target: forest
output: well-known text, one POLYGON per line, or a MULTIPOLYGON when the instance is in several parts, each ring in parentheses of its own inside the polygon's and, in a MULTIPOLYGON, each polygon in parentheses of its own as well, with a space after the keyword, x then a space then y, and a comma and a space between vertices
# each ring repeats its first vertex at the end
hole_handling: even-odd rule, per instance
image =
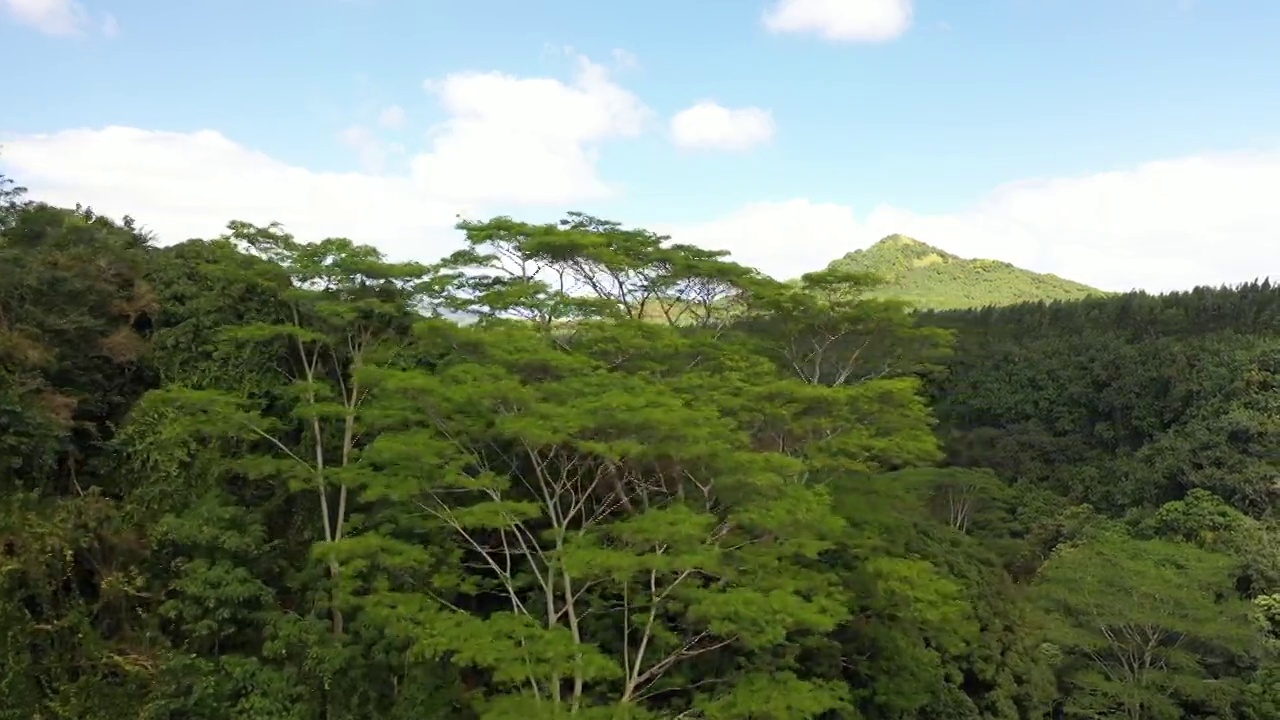
POLYGON ((1280 716, 1280 559, 1273 506, 1280 489, 1280 289, 1266 282, 1156 296, 1141 293, 935 312, 875 292, 879 277, 829 268, 784 284, 717 253, 577 212, 552 225, 502 218, 460 223, 465 249, 427 264, 391 262, 373 247, 340 237, 303 244, 279 226, 230 221, 224 236, 161 246, 134 219, 36 203, 4 179, 0 202, 0 720, 1004 720, 1269 720, 1280 716))

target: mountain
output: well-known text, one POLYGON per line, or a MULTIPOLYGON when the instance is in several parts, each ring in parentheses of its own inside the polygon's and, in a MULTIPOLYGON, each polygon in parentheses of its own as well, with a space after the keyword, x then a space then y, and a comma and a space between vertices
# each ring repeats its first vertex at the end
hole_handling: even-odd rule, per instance
POLYGON ((827 269, 875 273, 886 280, 886 284, 869 295, 906 300, 922 309, 939 310, 975 308, 991 305, 1010 305, 1028 301, 1072 300, 1109 294, 1100 290, 1050 274, 1035 273, 1002 261, 962 258, 904 235, 890 235, 864 250, 854 251, 830 263, 827 269))

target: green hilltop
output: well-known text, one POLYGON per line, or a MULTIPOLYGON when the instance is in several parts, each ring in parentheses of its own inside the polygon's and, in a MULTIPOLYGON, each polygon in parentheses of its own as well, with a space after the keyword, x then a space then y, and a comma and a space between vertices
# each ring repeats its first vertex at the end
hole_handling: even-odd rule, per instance
POLYGON ((895 234, 882 239, 867 249, 854 251, 831 262, 827 269, 846 271, 875 273, 885 279, 885 284, 869 294, 874 297, 885 297, 909 301, 921 310, 947 310, 1010 305, 1031 301, 1073 300, 1109 294, 1103 291, 1050 274, 1035 273, 1002 261, 962 258, 906 236, 895 234))

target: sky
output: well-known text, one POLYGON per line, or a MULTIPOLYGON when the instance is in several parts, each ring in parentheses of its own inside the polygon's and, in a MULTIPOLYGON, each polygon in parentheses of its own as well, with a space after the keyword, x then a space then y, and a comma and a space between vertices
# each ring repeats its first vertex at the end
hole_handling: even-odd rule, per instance
POLYGON ((1113 290, 1169 290, 1280 277, 1280 6, 1276 0, 816 0, 222 0, 216 3, 145 0, 0 0, 0 43, 9 66, 0 100, 0 172, 29 188, 34 199, 134 217, 164 243, 221 235, 230 219, 280 223, 302 240, 341 236, 377 246, 393 259, 434 260, 461 245, 456 219, 505 215, 542 223, 576 210, 671 235, 674 240, 731 251, 733 258, 779 277, 792 277, 895 232, 906 234, 961 256, 994 258, 1113 290))

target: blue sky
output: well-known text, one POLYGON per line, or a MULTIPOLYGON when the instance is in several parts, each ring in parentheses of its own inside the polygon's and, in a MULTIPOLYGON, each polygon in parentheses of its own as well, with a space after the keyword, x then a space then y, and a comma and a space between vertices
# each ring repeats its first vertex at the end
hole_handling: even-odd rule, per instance
POLYGON ((169 239, 215 234, 227 219, 281 220, 300 234, 347 234, 397 254, 433 255, 452 242, 447 220, 457 210, 547 218, 578 208, 726 249, 774 273, 791 274, 900 230, 960 254, 989 256, 1119 289, 1242 281, 1280 270, 1280 137, 1280 4, 1270 0, 789 0, 674 2, 319 0, 225 0, 216 4, 120 0, 0 0, 0 44, 23 70, 7 79, 0 128, 0 168, 51 201, 87 201, 111 213, 135 215, 169 239), (687 115, 683 135, 672 120, 698 102, 713 102, 724 112, 687 115))

